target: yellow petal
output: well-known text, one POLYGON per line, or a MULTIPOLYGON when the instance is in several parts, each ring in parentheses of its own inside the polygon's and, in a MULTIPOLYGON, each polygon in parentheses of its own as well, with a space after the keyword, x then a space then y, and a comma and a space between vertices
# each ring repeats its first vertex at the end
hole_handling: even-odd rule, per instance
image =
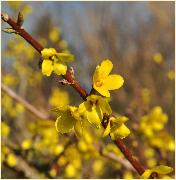
POLYGON ((82 121, 78 120, 77 120, 74 126, 75 133, 77 136, 78 137, 82 137, 83 131, 83 125, 82 121))
POLYGON ((103 117, 103 115, 99 107, 95 106, 93 106, 90 110, 86 111, 88 121, 92 124, 96 125, 97 128, 100 128, 102 119, 103 117))
POLYGON ((55 123, 56 129, 58 132, 62 133, 66 133, 70 131, 73 127, 76 121, 71 115, 72 114, 68 114, 70 113, 66 111, 66 112, 59 113, 62 114, 57 118, 55 123))
POLYGON ((52 61, 50 60, 43 60, 42 65, 42 71, 43 75, 50 76, 53 70, 53 68, 52 61))
POLYGON ((99 72, 102 76, 103 77, 104 77, 108 76, 111 71, 112 71, 113 65, 111 61, 109 60, 104 60, 101 64, 99 68, 99 72))
POLYGON ((113 67, 113 66, 112 62, 108 60, 105 60, 101 63, 102 64, 97 66, 93 76, 93 85, 96 86, 96 82, 99 81, 100 81, 106 77, 108 76, 111 71, 113 67))
POLYGON ((110 126, 110 121, 109 121, 107 126, 103 134, 103 137, 107 137, 105 136, 109 135, 111 127, 110 126))
POLYGON ((79 106, 78 110, 80 114, 82 114, 86 112, 88 109, 89 111, 91 107, 89 102, 85 101, 86 102, 81 103, 79 106))
POLYGON ((124 81, 123 77, 119 75, 109 75, 103 82, 103 86, 104 86, 109 90, 119 89, 122 85, 123 85, 124 81))
POLYGON ((152 170, 148 169, 146 170, 145 171, 142 175, 141 178, 146 179, 148 179, 150 176, 152 172, 152 170))
POLYGON ((41 52, 43 59, 47 59, 52 56, 56 54, 56 50, 53 48, 46 48, 41 51, 41 52))
POLYGON ((114 118, 112 116, 112 121, 115 123, 125 123, 128 119, 128 117, 122 115, 118 115, 118 116, 114 118))
POLYGON ((102 95, 106 97, 110 97, 110 94, 107 88, 101 87, 93 86, 95 90, 96 90, 102 95))
POLYGON ((111 108, 107 100, 108 99, 100 98, 98 102, 100 103, 98 103, 103 113, 108 114, 106 115, 110 115, 112 112, 111 108))
POLYGON ((97 81, 102 77, 98 76, 100 75, 99 70, 100 66, 98 65, 95 70, 93 77, 93 84, 97 83, 95 82, 97 81))
POLYGON ((126 137, 130 134, 130 130, 123 124, 121 126, 114 131, 110 133, 112 139, 115 140, 117 138, 121 138, 122 139, 126 137))
POLYGON ((74 59, 74 55, 73 55, 69 53, 57 53, 56 55, 61 61, 66 62, 72 62, 74 59))
POLYGON ((65 63, 56 63, 55 61, 54 66, 54 72, 58 75, 65 75, 67 70, 67 67, 65 63))
POLYGON ((167 166, 161 165, 159 166, 157 166, 151 169, 144 170, 146 171, 142 174, 142 178, 144 179, 148 179, 150 177, 151 173, 155 172, 159 174, 158 175, 162 177, 164 175, 172 172, 173 170, 173 168, 167 166))
POLYGON ((87 97, 87 101, 93 101, 91 102, 96 103, 96 101, 100 99, 102 97, 94 94, 93 94, 87 97))
POLYGON ((152 169, 153 172, 157 172, 159 174, 164 175, 172 172, 173 170, 173 168, 167 166, 161 165, 159 166, 157 166, 153 168, 152 169))

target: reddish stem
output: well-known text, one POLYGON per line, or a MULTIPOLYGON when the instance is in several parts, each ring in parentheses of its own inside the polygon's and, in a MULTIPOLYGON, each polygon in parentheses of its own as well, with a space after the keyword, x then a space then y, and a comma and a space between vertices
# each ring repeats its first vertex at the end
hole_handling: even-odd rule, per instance
POLYGON ((17 33, 18 34, 22 37, 29 43, 30 43, 40 54, 43 48, 42 45, 39 44, 29 33, 25 31, 23 27, 19 27, 16 22, 9 17, 8 14, 4 13, 1 13, 1 18, 11 26, 17 33))
MULTIPOLYGON (((2 19, 6 22, 22 37, 28 42, 29 42, 40 54, 43 48, 42 45, 41 45, 28 33, 22 28, 19 27, 16 22, 11 19, 7 14, 3 13, 1 13, 1 15, 2 19)), ((128 160, 136 170, 139 174, 140 175, 142 175, 143 174, 145 170, 138 160, 132 156, 130 149, 129 150, 121 139, 117 139, 114 141, 117 146, 128 160)), ((81 97, 85 100, 88 94, 81 86, 80 83, 75 80, 72 76, 69 70, 68 70, 65 76, 62 76, 69 82, 70 82, 72 87, 79 93, 81 97)))
POLYGON ((139 174, 140 175, 142 175, 143 174, 145 170, 138 160, 135 158, 133 156, 131 152, 120 138, 119 138, 114 141, 115 143, 124 155, 136 170, 139 174))

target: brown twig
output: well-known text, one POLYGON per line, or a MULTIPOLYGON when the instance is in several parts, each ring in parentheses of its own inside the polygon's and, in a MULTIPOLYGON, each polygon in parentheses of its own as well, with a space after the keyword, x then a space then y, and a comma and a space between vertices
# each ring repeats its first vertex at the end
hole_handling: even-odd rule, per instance
POLYGON ((132 171, 136 171, 135 170, 131 164, 130 165, 129 161, 123 158, 119 157, 115 154, 113 152, 109 152, 103 153, 103 151, 104 147, 98 146, 99 150, 99 154, 103 157, 105 157, 107 159, 112 160, 119 163, 125 167, 127 169, 132 171))
MULTIPOLYGON (((1 15, 2 19, 10 25, 14 30, 18 32, 18 34, 22 37, 28 42, 40 53, 43 48, 33 37, 22 28, 19 27, 7 14, 3 13, 1 13, 1 15)), ((139 174, 140 175, 142 175, 143 174, 145 170, 138 160, 132 156, 130 149, 129 150, 121 139, 116 139, 118 140, 114 141, 117 146, 128 160, 136 170, 139 174)), ((70 71, 68 70, 65 76, 63 76, 67 81, 71 83, 71 86, 79 93, 81 97, 85 100, 88 94, 81 86, 71 75, 70 71)))
POLYGON ((32 113, 37 117, 41 119, 49 119, 50 116, 41 112, 38 110, 32 105, 24 99, 17 94, 12 90, 2 83, 1 84, 1 89, 5 92, 12 98, 21 103, 28 111, 32 113))
MULTIPOLYGON (((19 27, 16 22, 9 17, 9 15, 5 13, 1 13, 1 15, 2 19, 12 27, 17 33, 19 35, 22 37, 29 43, 30 43, 40 54, 43 49, 44 49, 42 45, 40 44, 27 32, 25 30, 23 27, 19 27)), ((66 75, 63 76, 70 84, 73 88, 77 90, 77 91, 84 100, 85 100, 85 96, 86 98, 88 94, 87 93, 75 79, 73 78, 71 73, 69 69, 66 74, 66 75)))
POLYGON ((138 160, 135 158, 133 156, 131 152, 120 138, 119 138, 114 141, 115 143, 121 151, 131 164, 136 170, 139 174, 140 175, 142 175, 143 174, 145 170, 138 160))
POLYGON ((11 26, 16 32, 18 34, 22 37, 36 49, 39 53, 41 52, 43 48, 30 34, 25 31, 23 27, 18 26, 16 22, 10 18, 8 14, 4 13, 1 13, 1 18, 11 26))

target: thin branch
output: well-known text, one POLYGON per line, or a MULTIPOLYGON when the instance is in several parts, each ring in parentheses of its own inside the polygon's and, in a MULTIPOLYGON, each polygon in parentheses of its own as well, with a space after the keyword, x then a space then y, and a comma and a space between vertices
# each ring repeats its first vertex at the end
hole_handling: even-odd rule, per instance
MULTIPOLYGON (((22 28, 19 27, 16 22, 13 21, 7 14, 3 13, 1 15, 2 19, 6 22, 22 37, 28 42, 40 53, 43 48, 35 39, 22 28)), ((118 140, 114 141, 117 146, 128 160, 133 166, 139 174, 140 175, 142 175, 145 170, 138 160, 132 156, 130 149, 129 150, 121 139, 116 139, 118 140)), ((73 78, 69 70, 68 70, 65 76, 62 76, 69 82, 70 82, 72 87, 79 93, 81 97, 85 100, 88 95, 88 94, 75 79, 73 79, 73 78)))
POLYGON ((122 139, 119 138, 114 141, 115 143, 119 148, 126 158, 136 170, 141 176, 143 174, 145 170, 138 160, 135 158, 133 156, 131 152, 127 147, 122 140, 122 139))
POLYGON ((32 113, 37 117, 41 119, 49 119, 50 116, 41 112, 38 110, 32 105, 24 99, 17 94, 12 90, 5 85, 6 84, 1 83, 1 89, 6 93, 12 98, 22 104, 28 111, 32 113))
POLYGON ((29 43, 40 53, 42 51, 43 47, 32 37, 29 33, 25 31, 23 27, 18 26, 16 22, 10 18, 8 14, 4 13, 1 13, 1 18, 11 26, 16 32, 18 34, 22 37, 29 43))
POLYGON ((101 155, 104 157, 108 159, 119 163, 125 167, 127 169, 132 171, 136 171, 135 170, 131 164, 129 163, 130 162, 125 159, 123 159, 119 157, 113 153, 112 152, 108 152, 108 153, 101 155))
POLYGON ((105 147, 98 144, 95 144, 95 145, 97 149, 97 150, 101 156, 105 158, 119 163, 127 169, 132 171, 136 171, 135 170, 131 164, 130 165, 129 161, 123 158, 119 157, 114 153, 112 152, 108 152, 104 153, 103 150, 105 147))

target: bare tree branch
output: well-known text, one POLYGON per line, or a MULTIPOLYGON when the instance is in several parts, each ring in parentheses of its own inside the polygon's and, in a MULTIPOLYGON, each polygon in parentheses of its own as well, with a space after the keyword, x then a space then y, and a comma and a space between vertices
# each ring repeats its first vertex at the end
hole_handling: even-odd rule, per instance
POLYGON ((10 97, 19 102, 30 112, 32 113, 37 117, 41 119, 49 119, 50 116, 47 114, 45 114, 36 109, 36 108, 24 99, 17 94, 12 90, 5 85, 6 84, 1 83, 1 89, 9 95, 10 97))

